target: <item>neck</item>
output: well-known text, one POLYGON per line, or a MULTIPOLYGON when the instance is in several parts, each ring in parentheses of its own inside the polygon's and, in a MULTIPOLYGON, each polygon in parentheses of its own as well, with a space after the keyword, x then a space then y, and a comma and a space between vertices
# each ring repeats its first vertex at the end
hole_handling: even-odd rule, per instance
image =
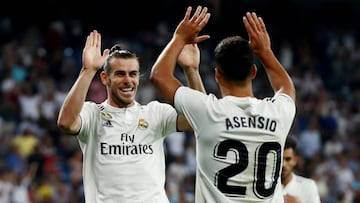
POLYGON ((115 100, 108 99, 107 102, 108 104, 114 107, 121 108, 127 108, 133 106, 135 103, 135 101, 130 102, 132 103, 120 102, 122 101, 118 102, 114 101, 115 100))
POLYGON ((220 86, 220 89, 222 97, 228 96, 245 97, 254 97, 253 90, 252 92, 252 87, 251 83, 246 84, 248 85, 243 86, 239 86, 228 84, 220 86))
POLYGON ((282 185, 286 186, 291 180, 293 176, 293 174, 291 173, 286 177, 282 178, 281 181, 282 185))

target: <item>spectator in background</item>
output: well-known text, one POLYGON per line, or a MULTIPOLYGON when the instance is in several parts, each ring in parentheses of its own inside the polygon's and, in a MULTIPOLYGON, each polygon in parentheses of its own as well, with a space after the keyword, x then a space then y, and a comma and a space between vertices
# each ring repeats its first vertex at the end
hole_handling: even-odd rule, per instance
POLYGON ((286 138, 283 156, 283 164, 281 176, 281 181, 283 188, 284 197, 285 203, 321 203, 319 194, 317 186, 314 180, 304 177, 297 175, 294 170, 298 162, 297 145, 296 140, 290 136, 286 138))
POLYGON ((322 148, 321 130, 320 129, 318 120, 317 116, 313 115, 309 117, 309 120, 305 130, 301 131, 299 135, 298 144, 297 142, 299 153, 304 157, 305 161, 305 164, 308 165, 313 157, 318 153, 319 153, 322 148))
POLYGON ((0 166, 0 203, 7 203, 11 202, 11 198, 13 188, 14 190, 13 176, 14 178, 13 172, 3 166, 0 166))
POLYGON ((355 178, 354 173, 350 168, 349 165, 349 154, 345 151, 342 152, 342 153, 337 156, 338 164, 338 165, 334 171, 337 191, 337 197, 342 199, 344 203, 349 203, 353 202, 353 199, 354 193, 352 189, 352 184, 355 178))
POLYGON ((168 158, 170 161, 174 159, 175 157, 182 156, 185 152, 185 146, 186 136, 185 132, 176 132, 172 133, 166 137, 165 142, 166 145, 168 150, 167 153, 168 158))
POLYGON ((354 192, 354 202, 360 202, 360 171, 356 171, 354 175, 355 177, 351 184, 351 187, 354 192))
POLYGON ((39 141, 39 138, 34 134, 30 128, 25 128, 21 133, 17 135, 13 138, 12 143, 16 148, 17 146, 20 156, 26 159, 32 154, 35 148, 39 141))

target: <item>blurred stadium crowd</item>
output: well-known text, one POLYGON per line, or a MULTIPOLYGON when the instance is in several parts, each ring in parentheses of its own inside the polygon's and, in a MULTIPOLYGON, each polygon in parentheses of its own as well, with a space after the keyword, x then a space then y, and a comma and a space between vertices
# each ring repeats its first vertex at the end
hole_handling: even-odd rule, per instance
MULTIPOLYGON (((81 55, 86 36, 93 27, 90 20, 66 17, 61 19, 47 18, 45 14, 43 23, 34 23, 29 19, 2 15, 0 22, 0 203, 83 203, 82 176, 82 155, 75 137, 62 134, 56 126, 57 113, 63 100, 81 68, 81 55)), ((294 136, 298 140, 301 160, 296 169, 298 174, 312 178, 316 181, 323 203, 360 203, 360 49, 359 26, 352 22, 353 12, 332 14, 328 9, 327 17, 335 24, 320 22, 322 13, 313 13, 320 18, 315 23, 310 18, 298 16, 290 25, 283 19, 271 12, 264 12, 264 18, 268 25, 273 47, 281 62, 293 78, 297 89, 297 114, 289 136, 294 136), (349 21, 345 22, 347 18, 342 15, 349 15, 349 21)), ((150 68, 157 55, 171 36, 175 24, 181 17, 185 7, 181 7, 179 15, 175 14, 161 20, 153 17, 148 19, 155 24, 141 26, 130 20, 134 25, 129 28, 122 22, 139 14, 129 13, 109 16, 113 23, 101 24, 99 31, 103 33, 103 47, 109 47, 115 43, 121 43, 126 48, 136 53, 140 57, 142 77, 137 98, 137 102, 144 103, 154 99, 163 100, 148 80, 150 68), (127 34, 121 35, 122 29, 126 30, 127 34)), ((191 133, 175 133, 166 138, 167 174, 166 186, 171 203, 194 203, 195 162, 195 136, 191 133)), ((213 75, 212 52, 217 40, 227 34, 243 34, 240 14, 227 14, 227 18, 219 18, 220 13, 215 13, 207 31, 213 38, 199 45, 201 50, 201 72, 206 89, 210 93, 219 94, 213 75), (230 19, 231 27, 224 25, 230 19)), ((260 97, 266 97, 272 93, 260 63, 254 94, 260 97)), ((106 92, 97 76, 92 83, 87 99, 97 102, 102 102, 106 96, 106 92)), ((219 1, 207 1, 216 12, 224 8, 219 6, 219 1)), ((287 6, 286 15, 290 15, 293 10, 287 6)), ((163 1, 170 5, 173 1, 163 1)), ((305 11, 297 11, 296 16, 305 11)), ((231 2, 240 7, 240 3, 231 2)), ((257 9, 269 9, 264 6, 257 9)), ((180 69, 177 74, 183 76, 180 69)), ((254 5, 246 5, 243 9, 254 5)))

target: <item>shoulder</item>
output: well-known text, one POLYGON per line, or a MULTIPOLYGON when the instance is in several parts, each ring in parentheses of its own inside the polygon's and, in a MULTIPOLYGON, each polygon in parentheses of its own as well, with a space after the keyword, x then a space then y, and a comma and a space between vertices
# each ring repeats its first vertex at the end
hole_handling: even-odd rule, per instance
POLYGON ((176 91, 175 96, 176 98, 176 95, 180 94, 183 95, 183 94, 190 95, 200 95, 207 96, 206 94, 202 92, 191 88, 186 86, 180 86, 176 91))
POLYGON ((175 112, 175 108, 171 105, 167 103, 154 100, 144 105, 140 105, 141 110, 143 111, 156 113, 165 112, 175 112))
POLYGON ((174 95, 175 100, 181 100, 192 101, 192 102, 200 100, 208 100, 206 99, 214 100, 218 100, 218 99, 214 94, 210 93, 208 93, 208 94, 191 88, 186 86, 181 86, 176 90, 175 97, 174 95))
POLYGON ((299 192, 304 194, 303 198, 307 199, 308 200, 307 202, 321 203, 320 198, 319 191, 316 183, 313 179, 304 177, 303 176, 295 175, 296 183, 297 183, 299 192))
POLYGON ((98 104, 92 101, 86 101, 85 100, 84 105, 91 106, 97 106, 102 104, 98 104))
POLYGON ((92 101, 86 101, 85 103, 84 101, 83 110, 92 111, 100 111, 104 109, 104 108, 103 104, 98 104, 92 101))
POLYGON ((299 184, 303 185, 305 187, 313 187, 315 186, 316 188, 316 184, 314 180, 310 178, 305 177, 298 175, 296 175, 294 174, 295 181, 299 184))
POLYGON ((174 108, 169 104, 164 102, 156 101, 158 100, 154 100, 152 101, 148 102, 150 103, 140 105, 140 107, 145 108, 174 108))
POLYGON ((262 104, 264 104, 267 106, 272 106, 278 112, 279 112, 284 115, 288 115, 290 116, 289 118, 294 116, 296 112, 296 107, 295 103, 292 98, 288 95, 283 93, 276 93, 273 97, 269 97, 262 99, 262 104))
POLYGON ((269 97, 262 99, 265 101, 273 102, 274 103, 278 102, 287 103, 287 104, 295 106, 295 103, 293 99, 288 95, 284 93, 276 93, 273 97, 269 97))

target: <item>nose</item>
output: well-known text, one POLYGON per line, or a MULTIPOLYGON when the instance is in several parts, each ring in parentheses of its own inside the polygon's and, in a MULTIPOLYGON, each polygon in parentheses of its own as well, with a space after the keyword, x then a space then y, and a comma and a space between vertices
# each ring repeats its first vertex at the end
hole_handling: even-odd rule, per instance
POLYGON ((125 74, 123 78, 123 80, 126 84, 127 83, 131 81, 131 78, 129 74, 125 74))

